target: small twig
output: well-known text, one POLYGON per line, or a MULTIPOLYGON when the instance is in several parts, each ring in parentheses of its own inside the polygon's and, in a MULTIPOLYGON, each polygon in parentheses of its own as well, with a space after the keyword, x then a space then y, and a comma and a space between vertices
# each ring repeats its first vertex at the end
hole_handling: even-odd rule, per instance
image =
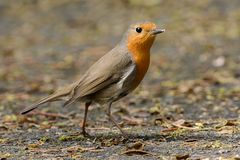
POLYGON ((175 127, 184 129, 189 130, 199 130, 199 128, 190 127, 186 126, 186 122, 187 123, 185 120, 181 119, 177 121, 172 123, 173 126, 175 127))
POLYGON ((112 130, 110 128, 104 127, 100 127, 98 128, 88 128, 86 129, 93 130, 112 130))
POLYGON ((30 149, 30 151, 44 153, 55 152, 59 152, 59 149, 53 148, 45 149, 41 149, 33 148, 35 149, 30 149))
POLYGON ((172 125, 175 126, 175 127, 184 129, 189 130, 199 130, 199 128, 188 127, 180 125, 174 124, 172 125))
POLYGON ((86 148, 79 146, 70 146, 72 147, 63 148, 60 150, 65 150, 69 152, 74 151, 79 151, 77 150, 84 151, 89 151, 96 152, 103 151, 103 149, 97 149, 96 147, 92 147, 86 148))
POLYGON ((123 116, 122 119, 126 121, 129 125, 143 125, 144 124, 142 119, 139 119, 131 117, 123 116))

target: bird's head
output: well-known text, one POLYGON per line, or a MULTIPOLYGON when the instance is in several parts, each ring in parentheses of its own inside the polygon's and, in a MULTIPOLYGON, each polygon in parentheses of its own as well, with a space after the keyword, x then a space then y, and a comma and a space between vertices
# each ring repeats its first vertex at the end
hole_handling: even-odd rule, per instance
POLYGON ((137 23, 130 26, 128 30, 126 35, 127 43, 128 47, 134 48, 138 49, 136 48, 146 49, 150 49, 153 43, 156 36, 157 35, 164 32, 166 30, 164 29, 157 28, 156 24, 155 24, 151 22, 143 22, 141 23, 137 23))

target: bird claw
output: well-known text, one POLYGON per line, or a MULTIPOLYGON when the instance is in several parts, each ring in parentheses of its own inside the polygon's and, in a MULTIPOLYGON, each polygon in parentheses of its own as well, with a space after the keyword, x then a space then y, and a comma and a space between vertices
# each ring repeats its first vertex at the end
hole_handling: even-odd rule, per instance
POLYGON ((90 133, 89 135, 84 129, 81 133, 84 137, 90 137, 90 133))
POLYGON ((129 135, 128 135, 124 133, 123 135, 122 133, 122 137, 125 139, 129 139, 129 135))

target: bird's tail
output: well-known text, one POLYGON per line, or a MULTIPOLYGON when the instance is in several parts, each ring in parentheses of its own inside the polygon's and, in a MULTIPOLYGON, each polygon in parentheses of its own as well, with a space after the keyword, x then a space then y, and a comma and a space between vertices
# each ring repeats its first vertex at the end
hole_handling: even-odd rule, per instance
POLYGON ((70 85, 70 86, 64 88, 57 91, 51 95, 48 96, 35 103, 31 105, 21 112, 21 114, 25 114, 32 111, 33 110, 37 108, 41 105, 48 102, 55 101, 56 101, 71 94, 72 91, 74 87, 74 85, 70 85))

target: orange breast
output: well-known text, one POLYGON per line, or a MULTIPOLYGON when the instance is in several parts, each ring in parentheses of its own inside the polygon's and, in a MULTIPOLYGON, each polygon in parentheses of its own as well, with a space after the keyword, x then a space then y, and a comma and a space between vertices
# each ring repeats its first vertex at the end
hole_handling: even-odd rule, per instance
POLYGON ((148 69, 150 62, 150 50, 146 48, 140 48, 129 45, 128 48, 130 52, 131 53, 134 60, 137 68, 136 69, 136 75, 133 81, 132 89, 135 89, 140 83, 144 77, 148 69))
MULTIPOLYGON (((140 83, 144 77, 148 69, 150 61, 150 53, 148 52, 149 53, 144 53, 144 56, 136 56, 134 57, 136 65, 137 65, 137 69, 136 76, 133 83, 134 83, 133 85, 133 89, 135 89, 140 83)), ((140 53, 141 55, 143 54, 141 53, 140 53)))
POLYGON ((136 75, 134 80, 133 81, 132 90, 136 88, 142 80, 144 77, 148 69, 150 62, 150 49, 154 41, 155 37, 149 36, 147 36, 140 38, 138 36, 134 35, 130 35, 128 38, 127 46, 135 62, 136 66, 136 75))

